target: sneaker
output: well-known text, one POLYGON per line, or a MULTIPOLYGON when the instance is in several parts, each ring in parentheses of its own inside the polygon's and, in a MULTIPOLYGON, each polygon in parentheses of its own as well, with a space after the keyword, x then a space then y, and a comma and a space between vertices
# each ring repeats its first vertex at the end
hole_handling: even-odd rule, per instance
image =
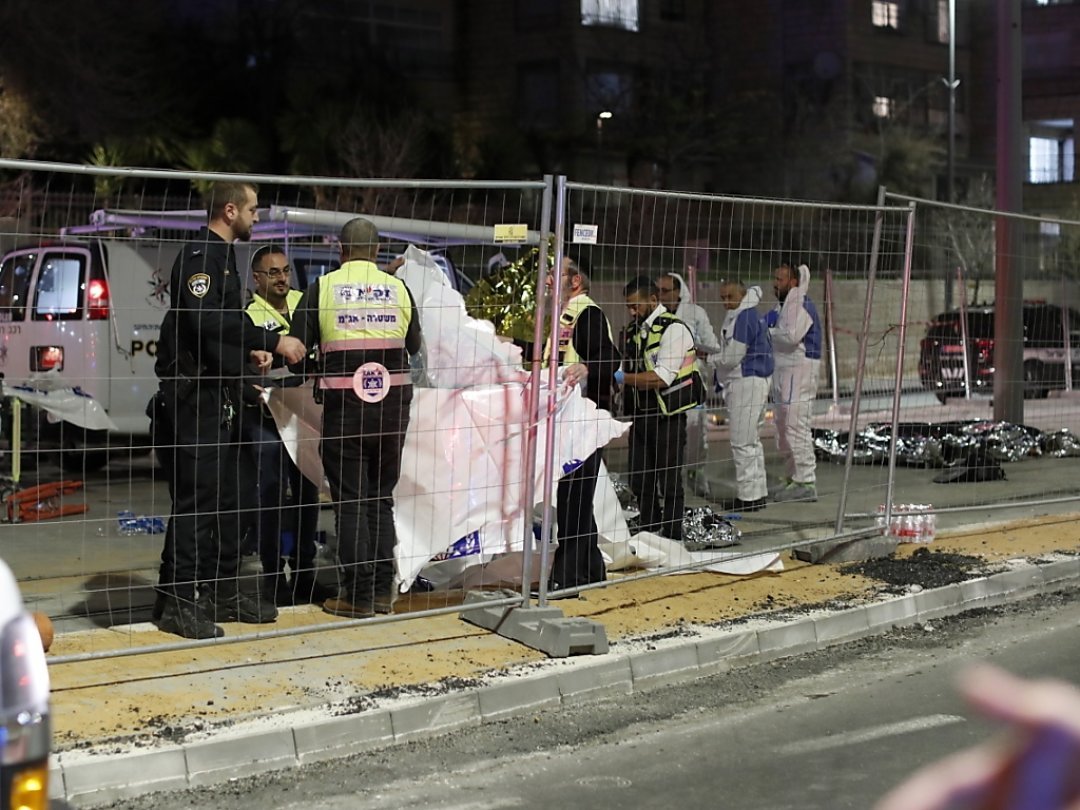
POLYGON ((816 502, 818 499, 816 491, 816 486, 813 484, 804 484, 793 481, 790 485, 777 493, 773 496, 773 500, 777 502, 802 501, 803 502, 816 502))
POLYGON ((257 624, 274 622, 278 615, 277 607, 271 602, 265 601, 239 590, 235 590, 231 593, 209 591, 202 597, 201 606, 205 613, 218 622, 236 622, 257 624))
POLYGON ((170 633, 189 639, 200 639, 219 638, 224 635, 224 631, 205 615, 196 603, 174 598, 167 598, 157 623, 158 629, 164 632, 170 633))
POLYGON ((369 618, 375 615, 375 610, 373 604, 355 604, 348 599, 346 594, 323 601, 322 610, 332 615, 357 619, 369 618))
POLYGON ((738 497, 732 498, 725 498, 716 503, 722 509, 729 512, 736 513, 751 512, 760 510, 765 508, 767 504, 767 497, 756 498, 758 499, 744 500, 738 497))
POLYGON ((788 487, 792 484, 792 480, 787 478, 781 478, 778 482, 768 485, 767 492, 769 497, 775 497, 780 492, 788 487))

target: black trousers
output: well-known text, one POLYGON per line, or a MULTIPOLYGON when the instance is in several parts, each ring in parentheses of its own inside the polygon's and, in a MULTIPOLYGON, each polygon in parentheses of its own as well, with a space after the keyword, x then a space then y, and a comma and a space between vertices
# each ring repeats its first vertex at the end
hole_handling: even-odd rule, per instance
POLYGON ((556 514, 558 538, 558 547, 554 554, 550 579, 552 588, 567 588, 606 580, 606 574, 603 559, 598 547, 598 535, 594 512, 594 497, 602 454, 597 450, 585 460, 581 466, 561 478, 558 484, 556 514))
POLYGON ((200 584, 228 593, 236 590, 239 559, 237 488, 240 472, 236 423, 226 424, 223 387, 215 381, 196 384, 191 390, 183 391, 174 383, 162 383, 160 401, 154 411, 152 430, 155 451, 168 479, 172 508, 166 531, 159 575, 159 591, 193 601, 200 584))
POLYGON ((413 394, 411 385, 392 387, 385 399, 378 403, 362 402, 350 389, 327 390, 324 395, 323 428, 321 447, 322 460, 337 513, 338 556, 344 570, 343 585, 346 597, 354 604, 362 605, 379 595, 388 595, 393 588, 396 538, 393 513, 393 491, 400 476, 402 450, 409 421, 409 409, 413 394))
POLYGON ((640 528, 676 540, 681 540, 684 504, 685 499, 681 473, 683 468, 686 431, 686 414, 670 416, 649 413, 633 415, 629 439, 630 487, 638 501, 640 509, 640 528))

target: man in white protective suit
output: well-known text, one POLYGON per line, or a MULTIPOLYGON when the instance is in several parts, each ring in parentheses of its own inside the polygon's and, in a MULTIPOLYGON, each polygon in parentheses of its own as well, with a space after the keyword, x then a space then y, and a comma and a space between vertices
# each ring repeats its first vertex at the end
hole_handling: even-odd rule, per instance
POLYGON ((789 263, 781 263, 774 273, 774 290, 779 302, 766 318, 772 342, 775 365, 772 386, 777 443, 784 465, 784 479, 769 491, 775 501, 817 501, 814 447, 811 434, 812 409, 817 390, 822 348, 823 331, 818 313, 808 294, 810 270, 804 263, 795 270, 789 263))
MULTIPOLYGON (((655 283, 660 301, 669 312, 674 315, 688 327, 693 337, 699 370, 704 374, 704 363, 719 350, 719 344, 707 313, 702 307, 693 302, 690 288, 680 274, 672 272, 660 274, 655 283)), ((685 459, 685 470, 688 490, 699 496, 707 497, 711 494, 706 469, 708 447, 707 434, 707 407, 703 402, 699 407, 687 412, 685 459)))
POLYGON ((722 508, 735 512, 757 511, 765 507, 767 502, 767 481, 764 452, 759 433, 759 421, 769 395, 769 379, 773 373, 774 361, 769 331, 757 310, 762 294, 760 287, 753 286, 748 289, 738 281, 728 281, 721 286, 720 295, 727 312, 721 330, 719 350, 712 359, 723 384, 728 416, 731 448, 736 470, 736 497, 722 500, 722 508))

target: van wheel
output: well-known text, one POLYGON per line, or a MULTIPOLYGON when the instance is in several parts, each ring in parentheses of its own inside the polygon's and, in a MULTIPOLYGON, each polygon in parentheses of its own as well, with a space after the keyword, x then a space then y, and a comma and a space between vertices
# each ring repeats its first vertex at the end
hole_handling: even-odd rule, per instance
MULTIPOLYGON (((89 431, 65 426, 61 433, 59 459, 61 468, 66 472, 75 473, 84 473, 95 472, 105 467, 109 459, 109 451, 98 446, 93 440, 99 432, 95 431, 89 431)), ((104 430, 99 433, 104 436, 104 430)))

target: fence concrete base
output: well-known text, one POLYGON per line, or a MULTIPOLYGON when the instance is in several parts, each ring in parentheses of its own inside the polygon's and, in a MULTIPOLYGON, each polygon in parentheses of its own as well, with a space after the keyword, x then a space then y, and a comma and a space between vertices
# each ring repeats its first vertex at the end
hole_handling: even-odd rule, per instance
MULTIPOLYGON (((566 618, 560 609, 552 607, 513 607, 499 606, 485 609, 475 608, 460 613, 463 620, 540 651, 554 658, 576 655, 604 654, 609 651, 605 627, 597 622, 582 618, 566 618)), ((462 605, 468 606, 515 596, 511 591, 475 592, 468 593, 462 605)))
POLYGON ((805 562, 822 563, 860 562, 888 556, 897 550, 898 538, 883 535, 873 537, 853 539, 832 539, 792 549, 795 558, 805 562))

